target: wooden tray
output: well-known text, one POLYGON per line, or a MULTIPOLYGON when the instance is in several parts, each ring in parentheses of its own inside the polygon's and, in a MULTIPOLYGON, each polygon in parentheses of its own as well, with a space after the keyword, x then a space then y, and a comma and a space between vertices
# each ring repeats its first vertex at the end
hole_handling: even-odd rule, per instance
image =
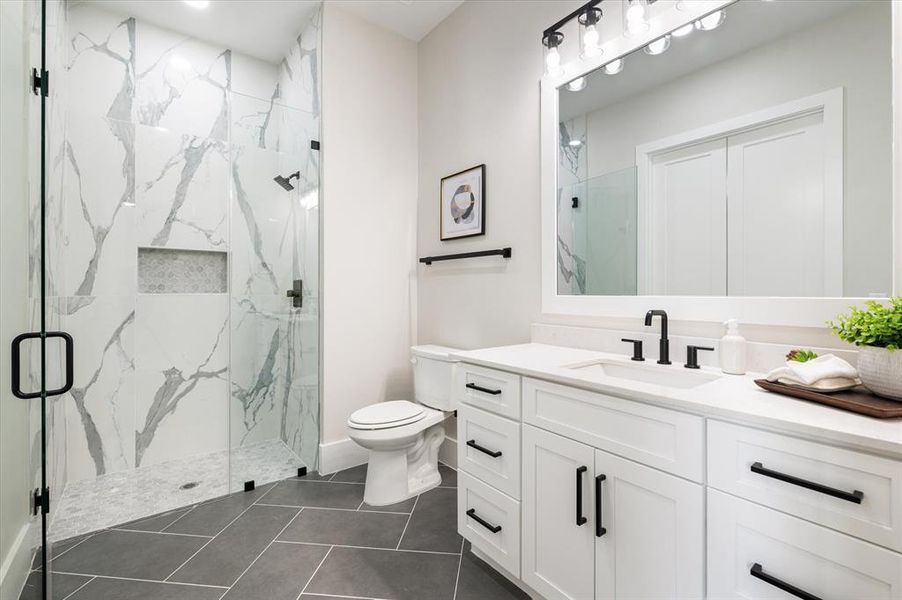
POLYGON ((893 418, 902 417, 902 402, 882 398, 871 393, 861 386, 850 390, 827 394, 804 389, 777 382, 771 382, 764 379, 756 379, 755 382, 759 387, 772 392, 826 405, 845 410, 878 418, 893 418))

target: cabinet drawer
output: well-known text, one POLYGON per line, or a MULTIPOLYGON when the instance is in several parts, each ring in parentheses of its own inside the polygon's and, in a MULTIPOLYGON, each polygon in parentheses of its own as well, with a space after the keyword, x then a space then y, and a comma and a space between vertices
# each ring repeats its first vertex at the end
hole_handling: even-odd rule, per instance
POLYGON ((592 392, 528 378, 523 379, 523 406, 524 422, 552 431, 612 453, 699 482, 703 482, 704 423, 701 417, 592 392))
POLYGON ((458 468, 516 499, 520 499, 520 423, 510 420, 467 405, 463 404, 458 407, 457 429, 458 433, 458 468))
POLYGON ((737 598, 750 599, 793 598, 779 586, 788 584, 818 598, 831 599, 897 599, 902 597, 902 555, 805 521, 708 488, 708 596, 712 598, 737 598))
POLYGON ((459 472, 458 483, 458 533, 516 577, 520 577, 520 503, 464 472, 459 472))
POLYGON ((750 428, 716 421, 708 421, 708 481, 710 486, 804 518, 896 550, 902 550, 902 462, 750 428))
POLYGON ((502 371, 466 364, 459 364, 455 371, 455 393, 459 403, 467 403, 491 412, 517 420, 520 420, 520 376, 502 371))

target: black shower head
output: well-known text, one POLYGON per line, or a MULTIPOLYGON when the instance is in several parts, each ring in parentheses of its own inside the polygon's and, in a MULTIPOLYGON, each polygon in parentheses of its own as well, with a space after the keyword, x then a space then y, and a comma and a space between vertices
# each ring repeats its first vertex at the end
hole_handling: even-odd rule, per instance
POLYGON ((300 179, 300 172, 298 171, 287 177, 279 175, 276 176, 272 179, 286 191, 290 191, 296 188, 291 183, 291 179, 300 179))

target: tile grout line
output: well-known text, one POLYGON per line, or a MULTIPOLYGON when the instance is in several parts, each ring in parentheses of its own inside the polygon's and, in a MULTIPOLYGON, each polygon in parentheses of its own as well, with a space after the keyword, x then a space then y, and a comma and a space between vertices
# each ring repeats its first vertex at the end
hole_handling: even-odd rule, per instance
POLYGON ((74 590, 61 599, 66 600, 73 596, 82 589, 92 582, 98 577, 95 576, 91 576, 90 579, 74 590))
POLYGON ((220 586, 204 584, 181 582, 176 582, 142 578, 133 578, 109 575, 96 575, 84 573, 66 572, 56 572, 56 574, 90 577, 94 579, 109 579, 121 581, 131 581, 170 585, 174 585, 215 589, 229 589, 225 586, 220 586))
POLYGON ((211 539, 216 536, 211 536, 195 534, 178 533, 162 531, 150 531, 129 529, 115 528, 108 531, 118 531, 130 533, 139 533, 156 535, 175 536, 189 537, 211 539))
MULTIPOLYGON (((286 508, 305 508, 309 510, 327 510, 349 512, 356 512, 380 514, 405 515, 412 514, 407 512, 393 511, 387 511, 365 510, 345 508, 314 506, 305 506, 285 504, 280 504, 258 503, 257 506, 262 506, 286 508)), ((198 536, 202 538, 207 536, 198 536)))
MULTIPOLYGON (((88 533, 84 538, 62 552, 58 554, 51 553, 51 557, 48 561, 48 564, 54 560, 64 555, 88 540, 105 531, 107 531, 106 529, 88 533)), ((54 543, 55 542, 49 542, 49 546, 52 548, 54 543)), ((31 569, 31 571, 38 571, 41 569, 31 569)), ((51 567, 50 571, 52 574, 53 570, 51 567)), ((33 559, 32 562, 33 565, 33 559)))
MULTIPOLYGON (((229 587, 229 590, 237 584, 241 579, 253 566, 262 556, 278 539, 284 532, 298 517, 304 510, 303 506, 297 510, 296 513, 288 522, 275 536, 244 570, 239 575, 229 587)), ((257 506, 255 503, 253 506, 257 506)))
POLYGON ((205 543, 195 552, 172 572, 169 576, 166 577, 164 581, 168 582, 171 577, 197 555, 229 527, 245 514, 249 509, 256 505, 253 503, 248 506, 238 515, 205 543))
POLYGON ((199 504, 195 504, 161 530, 160 533, 165 533, 167 529, 168 529, 174 525, 187 515, 191 513, 196 509, 199 504))
POLYGON ((394 552, 427 554, 451 556, 458 556, 460 553, 428 550, 417 550, 397 548, 375 547, 340 544, 333 544, 318 542, 304 542, 281 540, 275 540, 275 543, 285 544, 318 546, 322 547, 327 546, 332 547, 356 549, 394 552))
POLYGON ((406 533, 415 510, 420 496, 417 494, 414 504, 408 517, 407 523, 406 523, 398 542, 397 546, 396 546, 395 550, 400 550, 400 546, 406 533))
POLYGON ((465 543, 464 539, 461 539, 460 555, 454 589, 452 600, 456 600, 458 591, 459 584, 460 574, 462 567, 462 563, 464 547, 465 543))
POLYGON ((328 550, 308 580, 305 584, 297 598, 297 600, 300 600, 313 580, 320 569, 330 554, 334 546, 330 546, 328 550))

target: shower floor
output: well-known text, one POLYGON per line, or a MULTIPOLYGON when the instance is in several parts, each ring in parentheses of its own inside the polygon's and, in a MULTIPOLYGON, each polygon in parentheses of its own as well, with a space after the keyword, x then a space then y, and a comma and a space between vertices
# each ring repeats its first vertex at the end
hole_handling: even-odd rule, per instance
POLYGON ((280 440, 272 440, 228 450, 190 457, 67 484, 62 494, 53 504, 48 538, 51 542, 61 540, 196 503, 243 489, 244 482, 254 479, 256 486, 298 475, 297 468, 307 466, 280 440))

